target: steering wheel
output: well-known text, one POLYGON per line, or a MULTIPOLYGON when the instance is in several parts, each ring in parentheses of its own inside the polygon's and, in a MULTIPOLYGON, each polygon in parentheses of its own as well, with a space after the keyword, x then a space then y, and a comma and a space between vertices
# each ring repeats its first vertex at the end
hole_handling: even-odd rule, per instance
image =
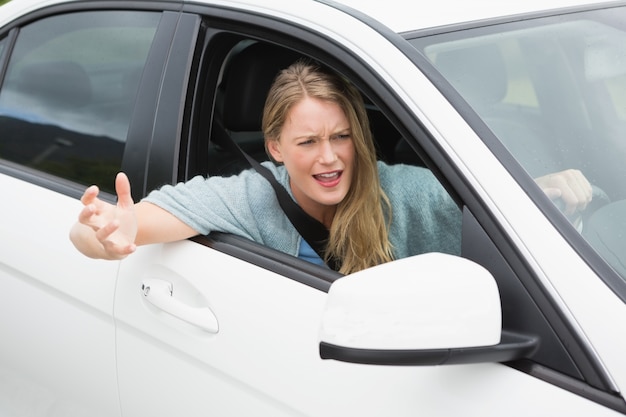
POLYGON ((626 246, 623 241, 626 234, 626 200, 619 200, 600 208, 591 215, 585 225, 585 229, 582 234, 595 251, 604 258, 607 263, 619 274, 626 280, 626 246))
POLYGON ((595 212, 601 208, 611 203, 611 199, 605 191, 596 185, 592 185, 592 200, 585 209, 582 213, 583 226, 595 212))
MULTIPOLYGON (((611 203, 611 199, 605 191, 599 187, 592 184, 592 200, 582 212, 578 212, 570 216, 565 215, 576 228, 581 233, 587 222, 596 211, 605 206, 611 203)), ((565 211, 565 205, 561 199, 555 201, 556 205, 563 214, 565 211)))

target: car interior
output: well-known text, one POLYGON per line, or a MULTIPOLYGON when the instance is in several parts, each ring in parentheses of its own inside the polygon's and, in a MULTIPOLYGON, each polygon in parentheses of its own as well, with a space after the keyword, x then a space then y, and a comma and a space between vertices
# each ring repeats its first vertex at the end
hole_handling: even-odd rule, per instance
POLYGON ((531 113, 521 106, 507 103, 506 99, 511 77, 507 72, 506 64, 498 45, 491 43, 442 51, 436 55, 435 66, 454 86, 476 111, 510 151, 520 162, 532 177, 536 177, 564 169, 564 162, 549 135, 548 128, 543 121, 541 115, 531 113))
MULTIPOLYGON (((263 135, 261 128, 262 112, 266 96, 277 73, 299 59, 307 58, 289 49, 268 43, 253 41, 240 41, 231 51, 222 68, 222 76, 216 93, 217 97, 210 133, 208 175, 226 176, 236 174, 249 167, 249 163, 231 150, 228 141, 232 140, 244 151, 258 161, 264 161, 269 159, 265 151, 263 135)), ((389 163, 399 163, 422 164, 417 155, 401 137, 399 133, 376 106, 364 96, 372 131, 376 145, 379 159, 389 163)))

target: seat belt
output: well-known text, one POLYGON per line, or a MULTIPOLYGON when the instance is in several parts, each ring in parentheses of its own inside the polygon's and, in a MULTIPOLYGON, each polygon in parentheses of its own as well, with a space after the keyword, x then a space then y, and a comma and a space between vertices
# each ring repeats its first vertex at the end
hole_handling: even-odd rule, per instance
MULTIPOLYGON (((226 132, 216 119, 212 122, 217 124, 219 128, 212 131, 215 133, 217 129, 219 135, 223 135, 222 140, 218 140, 219 143, 227 147, 233 152, 244 158, 254 169, 268 181, 273 188, 277 197, 280 206, 292 224, 305 241, 312 247, 323 261, 329 236, 329 231, 323 224, 305 212, 291 197, 285 188, 279 183, 270 170, 262 165, 257 161, 246 153, 226 132)), ((335 271, 339 271, 341 264, 336 258, 330 258, 326 264, 335 271)))

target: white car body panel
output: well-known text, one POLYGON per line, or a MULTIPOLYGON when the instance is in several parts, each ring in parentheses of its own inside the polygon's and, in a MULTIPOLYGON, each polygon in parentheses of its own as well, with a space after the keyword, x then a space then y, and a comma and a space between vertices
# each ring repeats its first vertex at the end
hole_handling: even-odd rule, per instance
POLYGON ((115 366, 115 345, 112 312, 115 285, 118 263, 90 260, 76 252, 69 240, 68 233, 80 208, 80 203, 74 199, 5 175, 0 175, 0 187, 3 197, 0 207, 0 235, 5 243, 0 253, 0 316, 12 319, 0 321, 0 335, 4 335, 0 344, 0 410, 13 410, 15 415, 43 416, 66 415, 112 416, 119 415, 115 366))
POLYGON ((293 416, 339 416, 357 413, 363 416, 413 416, 416 409, 433 416, 457 415, 482 416, 489 413, 512 415, 567 413, 572 416, 593 416, 616 415, 613 411, 525 374, 499 364, 465 365, 438 367, 398 367, 348 364, 320 359, 317 344, 326 293, 303 285, 193 242, 180 242, 142 248, 133 256, 123 261, 119 276, 115 311, 118 326, 117 351, 122 409, 126 416, 170 416, 175 413, 191 417, 216 413, 220 415, 293 416), (140 283, 147 277, 169 280, 174 284, 174 294, 193 305, 200 306, 198 292, 217 316, 220 327, 218 334, 209 334, 155 309, 144 300, 140 283))
MULTIPOLYGON (((402 0, 379 1, 375 0, 334 0, 327 3, 344 5, 363 15, 373 18, 398 33, 421 29, 472 21, 539 11, 546 11, 559 8, 593 4, 602 2, 597 0, 588 1, 582 0, 540 0, 518 1, 480 0, 469 2, 450 0, 416 4, 409 4, 402 0)), ((310 7, 319 7, 308 1, 299 1, 285 2, 281 0, 256 0, 252 1, 240 0, 194 0, 198 3, 217 4, 232 7, 240 7, 247 10, 270 10, 272 15, 279 15, 289 10, 294 10, 293 15, 299 18, 303 16, 314 16, 305 11, 310 7)))
POLYGON ((1 6, 0 21, 0 25, 4 25, 12 21, 16 18, 30 12, 41 9, 40 8, 65 2, 71 2, 72 0, 13 0, 1 6))
MULTIPOLYGON (((402 32, 472 21, 539 11, 545 11, 565 7, 573 7, 606 2, 601 0, 548 0, 544 1, 538 0, 507 2, 492 0, 480 0, 469 3, 452 0, 439 1, 425 5, 413 5, 407 9, 407 3, 401 0, 391 0, 384 2, 373 0, 338 0, 329 3, 341 4, 375 19, 396 32, 402 32)), ((247 10, 258 10, 271 11, 271 15, 279 15, 289 10, 294 10, 293 16, 299 18, 303 16, 312 16, 304 11, 308 8, 322 6, 309 0, 286 2, 279 0, 256 0, 252 1, 232 0, 195 0, 192 2, 240 8, 247 10)), ((13 0, 3 6, 0 26, 27 12, 51 5, 70 3, 78 0, 13 0)))
POLYGON ((504 16, 539 11, 543 11, 563 7, 589 4, 592 2, 581 0, 551 0, 547 1, 537 0, 515 1, 481 0, 469 2, 459 2, 452 0, 445 0, 435 2, 409 5, 401 0, 395 0, 382 2, 374 0, 339 0, 339 2, 376 18, 396 32, 403 32, 423 28, 427 28, 504 16), (405 12, 398 13, 398 9, 405 12))

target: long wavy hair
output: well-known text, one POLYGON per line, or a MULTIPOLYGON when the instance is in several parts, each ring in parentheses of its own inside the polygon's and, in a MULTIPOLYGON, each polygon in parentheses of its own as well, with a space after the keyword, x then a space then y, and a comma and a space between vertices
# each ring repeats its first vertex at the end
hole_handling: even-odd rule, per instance
POLYGON ((330 228, 325 257, 326 261, 333 258, 341 263, 340 273, 347 274, 393 260, 392 250, 388 234, 388 227, 391 216, 391 207, 388 199, 381 187, 378 173, 375 147, 367 114, 361 94, 350 82, 337 74, 317 64, 301 60, 280 72, 269 91, 264 108, 262 124, 266 145, 270 141, 279 141, 281 133, 290 109, 306 97, 310 97, 337 104, 344 112, 350 124, 355 151, 354 170, 349 191, 344 199, 338 205, 330 228))

